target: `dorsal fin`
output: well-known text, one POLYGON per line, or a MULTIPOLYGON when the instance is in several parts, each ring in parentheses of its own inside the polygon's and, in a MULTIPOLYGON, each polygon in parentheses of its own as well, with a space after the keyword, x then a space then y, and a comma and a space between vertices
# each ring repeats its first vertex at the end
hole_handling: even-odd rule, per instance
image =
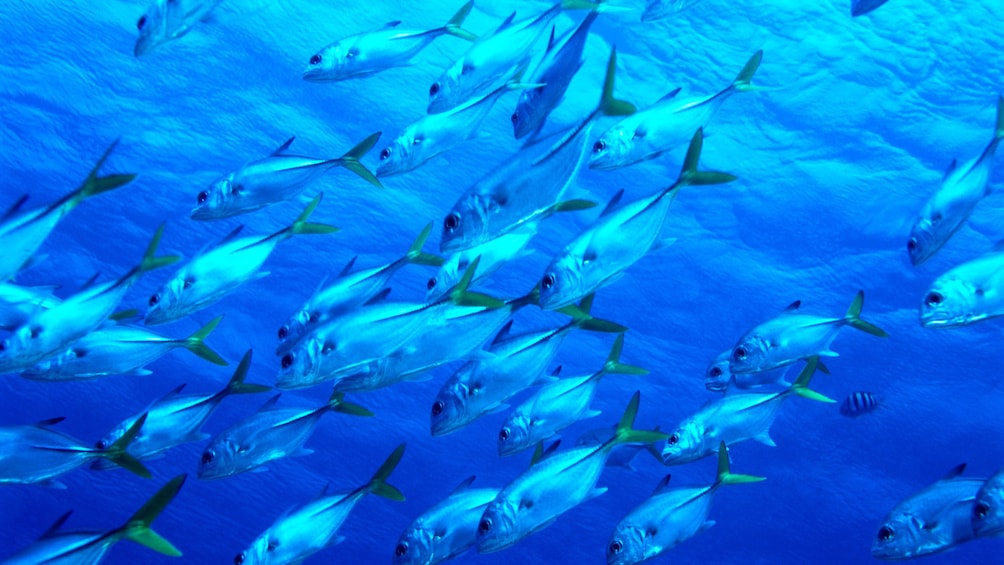
POLYGON ((390 29, 398 27, 402 22, 399 20, 395 21, 392 21, 388 22, 384 25, 383 29, 390 29))
POLYGON ((12 217, 18 213, 20 209, 29 198, 29 194, 24 194, 16 200, 4 213, 0 218, 0 220, 6 220, 12 217))
POLYGON ((271 156, 277 156, 283 154, 290 146, 295 139, 295 136, 292 136, 269 155, 271 156))
POLYGON ((513 322, 513 320, 509 320, 499 331, 491 343, 493 345, 499 343, 508 337, 510 333, 513 322))
POLYGON ((275 395, 266 402, 258 411, 259 413, 264 412, 275 409, 277 403, 282 394, 280 393, 275 395))
POLYGON ((35 423, 34 426, 39 427, 47 427, 55 425, 65 420, 65 417, 56 417, 53 418, 42 420, 35 423))
MULTIPOLYGON (((243 229, 244 224, 239 225, 226 235, 220 240, 211 248, 217 248, 230 242, 236 239, 237 237, 243 229)), ((198 255, 202 255, 206 250, 211 249, 207 247, 200 250, 198 255)))
POLYGON ((947 168, 943 176, 943 180, 948 178, 958 167, 958 159, 953 159, 947 168))
POLYGON ((545 448, 543 440, 538 443, 531 460, 530 467, 532 467, 556 451, 561 441, 560 439, 545 448))
POLYGON ((658 483, 653 491, 653 494, 657 494, 662 492, 668 489, 670 484, 671 478, 671 474, 668 474, 658 483))
POLYGON ((557 377, 560 375, 562 369, 562 365, 558 365, 550 374, 550 376, 557 377))
POLYGON ((355 262, 358 256, 353 256, 346 264, 340 272, 338 276, 343 277, 347 275, 351 272, 355 262))
POLYGON ((967 464, 962 462, 961 464, 957 465, 951 469, 943 476, 941 480, 950 480, 962 475, 966 468, 967 464))
POLYGON ((798 310, 800 306, 801 302, 800 300, 797 300, 787 306, 783 311, 785 313, 794 312, 798 310))
POLYGON ((68 519, 72 514, 74 510, 70 510, 65 513, 54 521, 49 527, 40 537, 40 539, 44 539, 54 535, 59 531, 68 519))
POLYGON ((318 499, 325 497, 327 495, 330 485, 330 481, 328 481, 319 493, 315 498, 315 500, 318 499))
POLYGON ((391 292, 393 287, 386 287, 380 291, 364 303, 366 306, 378 303, 384 301, 391 292))
POLYGON ((83 291, 91 287, 96 281, 100 275, 100 272, 96 272, 79 287, 77 292, 83 291))
POLYGON ((546 51, 548 52, 551 51, 554 45, 555 37, 555 27, 556 26, 552 25, 546 51))
POLYGON ((454 489, 451 493, 451 495, 459 493, 464 491, 470 487, 470 486, 476 478, 476 475, 472 475, 459 483, 454 489))
POLYGON ((165 400, 178 394, 186 387, 187 383, 183 383, 176 387, 167 393, 155 402, 160 402, 165 400))
POLYGON ((606 206, 601 213, 600 217, 605 216, 612 212, 616 208, 624 193, 624 189, 620 189, 614 195, 608 202, 606 206))
POLYGON ((513 22, 517 12, 512 12, 500 25, 494 32, 496 34, 505 29, 511 26, 513 22))
POLYGON ((677 96, 677 94, 681 91, 681 87, 677 87, 677 88, 668 93, 659 99, 657 102, 663 102, 671 99, 677 96))

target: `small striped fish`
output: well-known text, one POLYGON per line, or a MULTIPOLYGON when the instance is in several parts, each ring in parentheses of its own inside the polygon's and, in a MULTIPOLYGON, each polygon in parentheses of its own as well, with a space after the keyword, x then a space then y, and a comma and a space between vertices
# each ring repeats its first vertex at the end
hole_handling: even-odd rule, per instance
POLYGON ((857 417, 873 411, 878 408, 880 401, 879 397, 871 393, 863 391, 857 391, 850 394, 842 403, 840 407, 840 413, 845 416, 850 417, 857 417))

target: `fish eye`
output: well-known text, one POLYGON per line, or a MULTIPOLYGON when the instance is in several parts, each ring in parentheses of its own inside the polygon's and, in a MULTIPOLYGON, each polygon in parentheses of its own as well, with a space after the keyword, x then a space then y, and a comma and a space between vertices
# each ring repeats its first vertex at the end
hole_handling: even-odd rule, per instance
POLYGON ((287 369, 293 364, 294 358, 292 354, 286 354, 281 360, 281 365, 283 369, 287 369))
POLYGON ((916 250, 918 246, 918 242, 916 238, 911 237, 908 242, 907 245, 909 251, 914 251, 916 250))
POLYGON ((405 542, 401 542, 396 546, 395 551, 395 556, 402 557, 406 555, 408 551, 408 546, 405 542))
POLYGON ((448 215, 444 221, 444 228, 448 231, 453 231, 459 226, 461 218, 458 212, 453 212, 448 215))
POLYGON ((711 377, 718 377, 722 375, 722 369, 716 366, 711 369, 709 373, 711 377))
POLYGON ((979 519, 983 519, 989 514, 990 510, 989 505, 985 502, 979 502, 974 509, 974 513, 975 517, 979 519))
POLYGON ((488 518, 484 518, 479 522, 478 529, 479 533, 485 534, 491 530, 492 526, 492 521, 488 518))
POLYGON ((38 337, 42 332, 42 328, 37 326, 34 326, 30 328, 30 337, 34 339, 38 337))
POLYGON ((937 292, 930 292, 925 299, 925 303, 929 306, 935 306, 943 302, 944 298, 943 295, 937 292))
POLYGON ((312 65, 319 65, 322 59, 320 55, 316 54, 310 57, 309 64, 312 65))
POLYGON ((288 335, 288 330, 286 326, 283 326, 279 328, 278 333, 278 338, 281 340, 285 340, 288 335))
POLYGON ((605 150, 607 146, 605 142, 601 140, 598 141, 593 144, 593 153, 600 153, 605 150))
POLYGON ((609 552, 612 554, 617 554, 621 552, 623 548, 623 544, 619 540, 615 540, 610 543, 609 548, 609 552))
POLYGON ((153 307, 154 306, 158 304, 159 300, 159 295, 155 294, 149 298, 148 302, 149 306, 153 307))
POLYGON ((437 401, 433 404, 432 411, 432 416, 436 416, 440 415, 443 411, 445 407, 444 401, 437 401))
POLYGON ((427 288, 428 290, 432 290, 437 284, 437 280, 435 277, 431 278, 427 281, 427 288))
POLYGON ((242 565, 245 559, 245 555, 246 554, 242 553, 235 556, 233 561, 235 565, 242 565))
POLYGON ((193 280, 189 279, 185 279, 183 283, 183 289, 188 289, 192 286, 193 282, 193 280))
POLYGON ((354 49, 350 49, 346 54, 346 57, 350 59, 355 57, 359 54, 358 49, 352 48, 354 49))
POLYGON ((548 273, 543 277, 541 284, 541 289, 546 290, 552 288, 556 282, 556 276, 552 273, 548 273))
POLYGON ((0 352, 4 351, 6 348, 6 340, 2 340, 4 341, 0 341, 0 352))
POLYGON ((513 125, 516 125, 519 120, 519 118, 518 113, 514 112, 511 116, 511 121, 513 125))
POLYGON ((208 465, 213 461, 214 457, 214 453, 211 451, 207 451, 202 454, 201 461, 202 465, 208 465))
POLYGON ((108 446, 104 440, 100 440, 94 445, 99 449, 104 449, 108 446))
POLYGON ((510 431, 508 427, 506 427, 501 430, 500 431, 498 436, 500 441, 506 441, 510 436, 510 431))
POLYGON ((385 148, 381 151, 379 156, 380 160, 385 160, 389 158, 391 154, 391 151, 389 147, 385 148))
POLYGON ((430 87, 429 92, 430 96, 435 96, 440 90, 440 86, 438 82, 437 83, 433 83, 430 87))
POLYGON ((733 353, 733 360, 738 361, 742 361, 746 359, 748 355, 748 352, 745 347, 740 346, 735 349, 733 353))
POLYGON ((209 196, 207 191, 201 191, 197 196, 197 203, 201 205, 207 202, 209 196))
POLYGON ((668 439, 668 444, 671 445, 676 445, 679 441, 679 435, 674 433, 668 439))
POLYGON ((273 541, 269 541, 269 542, 266 549, 271 552, 275 550, 279 545, 278 543, 273 541))
POLYGON ((891 541, 894 537, 894 533, 893 529, 888 526, 884 526, 879 530, 878 537, 879 540, 885 542, 891 541))
POLYGON ((146 23, 147 19, 145 15, 139 18, 136 25, 138 30, 142 30, 144 27, 146 23))

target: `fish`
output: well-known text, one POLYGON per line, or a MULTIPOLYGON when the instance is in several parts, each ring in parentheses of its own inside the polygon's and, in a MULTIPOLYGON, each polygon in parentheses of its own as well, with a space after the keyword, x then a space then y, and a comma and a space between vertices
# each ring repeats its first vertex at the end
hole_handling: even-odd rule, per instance
POLYGON ((1004 242, 997 244, 992 251, 955 267, 936 278, 926 293, 919 307, 919 319, 921 326, 932 329, 961 327, 1004 315, 1004 242))
POLYGON ((652 559, 674 548, 678 545, 706 531, 716 523, 709 517, 714 496, 720 486, 727 485, 748 484, 764 481, 764 477, 731 473, 727 448, 724 440, 718 447, 718 469, 715 482, 708 486, 671 488, 669 474, 660 482, 652 496, 635 508, 618 523, 607 545, 606 557, 608 565, 632 565, 652 559))
POLYGON ((677 180, 663 191, 619 206, 622 191, 617 193, 594 223, 578 235, 559 252, 546 268, 540 283, 541 294, 540 305, 542 309, 554 309, 570 304, 620 279, 627 269, 651 251, 672 242, 658 242, 670 207, 680 189, 687 186, 721 184, 731 182, 737 177, 726 173, 697 170, 703 144, 703 129, 697 129, 691 140, 683 166, 677 180))
POLYGON ((515 259, 531 253, 525 249, 537 232, 537 223, 533 223, 466 250, 454 253, 447 257, 434 276, 428 278, 427 285, 426 301, 434 301, 438 300, 454 289, 468 267, 475 259, 479 259, 479 269, 471 281, 472 285, 485 279, 496 272, 505 264, 515 259))
POLYGON ((974 534, 978 537, 998 537, 1004 534, 1004 469, 1001 469, 985 481, 978 491, 973 505, 971 521, 974 534))
POLYGON ((603 366, 597 371, 587 376, 567 378, 545 385, 509 415, 498 433, 497 449, 500 456, 512 455, 531 447, 542 441, 548 441, 564 429, 580 420, 598 416, 601 412, 589 408, 600 381, 607 374, 644 375, 649 372, 641 367, 620 363, 620 355, 623 347, 624 333, 617 337, 603 366))
POLYGON ((555 375, 545 376, 546 367, 550 365, 568 334, 578 328, 615 333, 628 330, 623 326, 594 318, 590 314, 593 298, 589 297, 578 306, 561 311, 572 318, 569 322, 553 329, 510 335, 511 324, 504 326, 486 350, 489 355, 464 364, 442 385, 432 405, 430 423, 432 436, 440 436, 455 432, 486 414, 504 410, 508 399, 529 387, 554 381, 555 375))
POLYGON ((612 49, 608 62, 600 103, 585 119, 562 136, 560 140, 538 157, 524 149, 468 188, 444 218, 440 249, 444 254, 466 250, 521 228, 559 211, 567 211, 592 207, 594 203, 579 201, 560 202, 562 196, 579 169, 587 148, 588 136, 593 120, 600 115, 627 115, 635 110, 633 104, 614 98, 614 76, 616 69, 616 49, 612 49))
POLYGON ((880 407, 880 399, 875 395, 871 393, 863 391, 857 391, 848 395, 841 404, 839 413, 845 416, 854 418, 874 411, 880 407))
POLYGON ((125 539, 144 546, 159 553, 172 557, 182 557, 182 552, 151 528, 152 523, 174 499, 185 482, 187 475, 179 475, 160 488, 149 500, 118 528, 106 531, 63 531, 62 527, 72 514, 72 510, 59 517, 39 539, 27 547, 0 562, 6 565, 79 565, 83 564, 96 565, 103 561, 109 550, 118 542, 125 539))
POLYGON ((114 174, 99 176, 99 172, 118 144, 117 139, 105 151, 81 185, 77 189, 44 207, 28 211, 21 211, 27 199, 27 195, 21 197, 0 216, 0 246, 4 251, 0 256, 0 282, 7 282, 31 259, 61 220, 86 199, 120 188, 132 182, 136 177, 134 173, 114 174))
MULTIPOLYGON (((213 394, 180 394, 186 385, 182 384, 152 404, 141 414, 129 417, 118 424, 94 445, 99 449, 105 449, 119 440, 141 416, 146 415, 145 423, 128 447, 126 451, 138 460, 152 459, 173 447, 189 442, 204 441, 210 437, 199 431, 226 397, 236 394, 254 394, 268 391, 271 387, 244 383, 251 361, 251 350, 244 355, 228 384, 221 390, 213 394)), ((91 469, 102 470, 109 469, 113 466, 101 458, 91 464, 91 469)))
POLYGON ((191 219, 206 221, 223 219, 247 213, 293 199, 329 170, 338 167, 344 167, 378 188, 383 187, 370 170, 359 161, 378 141, 381 133, 376 131, 340 157, 331 159, 322 159, 289 154, 288 149, 296 137, 291 137, 267 157, 250 162, 218 179, 207 189, 200 192, 196 197, 197 204, 191 213, 191 219))
POLYGON ((347 37, 326 46, 311 56, 302 74, 304 80, 318 82, 323 81, 328 82, 367 77, 385 70, 408 65, 411 58, 440 36, 448 35, 475 42, 479 37, 461 27, 473 6, 473 0, 464 4, 444 26, 424 31, 411 30, 407 31, 398 29, 400 21, 389 22, 380 29, 347 37))
POLYGON ((617 444, 642 442, 651 443, 665 438, 665 434, 634 430, 633 426, 641 395, 636 392, 629 403, 613 437, 599 447, 581 447, 559 452, 539 461, 501 490, 495 500, 488 504, 478 524, 476 544, 478 553, 493 553, 510 547, 524 538, 547 527, 567 511, 606 492, 606 487, 597 488, 596 486, 611 451, 617 444))
MULTIPOLYGON (((767 385, 777 385, 789 388, 790 384, 785 380, 786 370, 776 370, 753 373, 732 374, 729 368, 730 359, 732 354, 732 348, 718 355, 708 367, 705 373, 705 385, 707 390, 714 392, 725 392, 732 387, 739 389, 749 389, 767 385)), ((829 373, 828 369, 820 362, 818 367, 821 372, 829 373)))
POLYGON ((179 260, 177 256, 155 256, 165 226, 161 225, 154 235, 138 265, 113 281, 88 286, 49 309, 37 311, 8 337, 0 342, 0 374, 27 369, 50 356, 62 352, 74 342, 108 322, 128 291, 141 276, 150 271, 170 265, 179 260))
POLYGON ((0 329, 11 331, 22 325, 38 310, 47 310, 59 304, 60 300, 51 293, 58 287, 52 286, 22 286, 7 282, 0 282, 0 329))
POLYGON ((982 152, 976 159, 961 164, 954 159, 946 171, 939 187, 926 203, 913 224, 907 244, 907 248, 911 263, 917 267, 934 256, 965 223, 979 202, 992 191, 990 182, 994 165, 995 152, 1004 136, 1004 96, 999 96, 997 102, 997 116, 993 137, 982 152))
POLYGON ((22 377, 33 380, 50 381, 86 380, 111 375, 130 375, 145 376, 152 373, 144 367, 177 348, 183 348, 213 364, 226 365, 226 361, 203 342, 222 320, 222 316, 218 316, 188 337, 180 339, 171 339, 149 331, 143 328, 125 325, 115 325, 93 331, 73 343, 63 352, 47 359, 20 373, 22 377))
POLYGON ((662 452, 664 464, 675 465, 696 461, 714 453, 721 440, 732 446, 742 441, 752 439, 769 446, 776 446, 769 433, 785 399, 794 394, 801 397, 826 403, 836 403, 831 399, 808 388, 809 384, 818 364, 818 357, 810 358, 795 382, 789 388, 777 393, 745 393, 728 395, 703 407, 695 414, 682 422, 668 438, 662 452))
POLYGON ((531 134, 536 138, 549 115, 563 99, 572 79, 583 63, 583 52, 591 25, 599 15, 599 11, 590 11, 576 28, 555 41, 553 25, 547 50, 537 67, 528 78, 527 82, 540 85, 522 92, 511 116, 515 139, 520 139, 531 134))
POLYGON ((971 521, 975 497, 986 479, 960 477, 967 465, 961 464, 954 468, 940 480, 903 500, 885 516, 871 547, 873 557, 886 560, 898 560, 914 558, 948 551, 975 537, 971 521))
POLYGON ((889 0, 851 0, 851 13, 852 17, 860 16, 868 13, 876 9, 886 3, 889 0))
POLYGON ((223 0, 153 0, 146 12, 137 21, 136 26, 139 33, 134 48, 134 56, 139 57, 168 42, 179 38, 190 32, 194 26, 201 22, 209 22, 213 11, 223 0))
POLYGON ((799 313, 800 301, 796 301, 787 307, 781 315, 756 326, 744 334, 733 348, 728 369, 735 374, 741 374, 766 371, 791 364, 801 359, 817 356, 834 357, 838 355, 829 348, 843 327, 848 326, 877 337, 889 337, 883 329, 860 318, 864 299, 864 292, 859 290, 843 318, 827 318, 799 313))
POLYGON ((65 418, 54 418, 29 425, 7 426, 0 427, 0 484, 35 484, 57 488, 66 488, 56 478, 101 457, 144 478, 150 478, 151 474, 142 463, 127 452, 127 448, 139 432, 146 420, 146 414, 142 414, 118 440, 102 449, 88 447, 75 438, 51 429, 65 418))
POLYGON ((641 22, 652 22, 671 17, 697 4, 701 0, 647 0, 644 10, 641 17, 641 22))
POLYGON ((433 565, 462 555, 475 545, 477 526, 486 506, 496 498, 500 489, 494 488, 469 488, 476 477, 471 476, 459 484, 447 498, 427 510, 407 527, 398 539, 392 560, 393 565, 433 565))
POLYGON ((307 234, 330 234, 339 229, 328 224, 308 223, 308 219, 322 199, 323 193, 317 195, 295 221, 284 229, 267 236, 258 235, 239 238, 242 225, 235 229, 214 247, 201 252, 184 266, 149 299, 145 325, 157 325, 177 320, 213 304, 245 283, 266 276, 260 269, 279 243, 296 235, 307 234))
POLYGON ((285 457, 309 455, 313 451, 302 447, 314 431, 321 417, 330 411, 359 416, 373 416, 371 412, 361 406, 343 401, 343 394, 334 393, 324 405, 313 409, 291 408, 279 408, 275 405, 281 395, 274 396, 255 413, 214 436, 201 456, 198 471, 198 477, 205 480, 220 479, 259 468, 272 461, 285 457))
POLYGON ((687 141, 696 129, 705 129, 722 104, 735 93, 754 90, 751 80, 760 66, 763 54, 761 49, 751 57, 730 85, 713 95, 678 99, 679 88, 672 91, 650 107, 632 114, 603 133, 593 145, 589 163, 589 169, 612 170, 655 158, 687 141))
POLYGON ((411 264, 441 267, 444 262, 443 258, 433 254, 425 253, 422 249, 433 227, 431 223, 425 227, 405 254, 392 262, 378 267, 352 271, 355 259, 351 260, 333 282, 322 289, 318 289, 311 298, 280 327, 277 332, 279 343, 276 353, 282 355, 288 352, 304 337, 317 328, 337 317, 365 304, 382 299, 391 277, 406 265, 411 264))
MULTIPOLYGON (((633 464, 635 458, 642 452, 648 452, 661 466, 663 462, 661 452, 651 444, 641 443, 618 444, 611 452, 605 465, 609 467, 620 467, 632 471, 636 470, 633 464)), ((610 440, 616 431, 616 425, 589 430, 578 437, 575 444, 576 447, 585 446, 598 446, 610 440)), ((662 433, 657 425, 652 431, 656 433, 662 433)))
POLYGON ((401 502, 405 500, 403 493, 387 481, 404 454, 406 444, 402 443, 392 452, 367 483, 349 492, 329 495, 326 488, 319 497, 300 507, 288 510, 265 531, 254 540, 248 548, 233 558, 234 565, 294 564, 299 563, 318 552, 343 540, 337 533, 356 505, 363 497, 372 493, 392 501, 401 502))

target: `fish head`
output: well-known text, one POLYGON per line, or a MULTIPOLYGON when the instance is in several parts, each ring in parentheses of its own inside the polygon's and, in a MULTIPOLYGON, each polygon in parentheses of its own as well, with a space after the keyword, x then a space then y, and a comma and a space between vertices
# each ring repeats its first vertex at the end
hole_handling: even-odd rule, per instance
POLYGON ((633 145, 633 132, 628 132, 626 128, 617 126, 607 131, 593 144, 589 159, 589 169, 612 170, 628 164, 633 145))
POLYGON ((436 436, 442 436, 457 430, 473 420, 471 413, 472 394, 477 394, 476 384, 469 380, 476 371, 476 363, 471 362, 466 364, 458 370, 457 374, 444 384, 431 407, 431 435, 436 436))
POLYGON ((318 336, 314 336, 302 340, 281 357, 279 374, 277 378, 277 387, 282 388, 294 388, 318 382, 321 370, 321 365, 326 350, 333 350, 335 345, 326 345, 324 340, 318 336))
POLYGON ((30 322, 17 328, 4 339, 0 341, 0 374, 7 372, 13 372, 35 363, 38 357, 34 353, 34 343, 44 330, 42 326, 30 322))
POLYGON ((216 179, 210 186, 199 192, 196 196, 196 207, 192 210, 190 217, 195 220, 215 220, 230 216, 227 210, 231 197, 239 193, 234 187, 232 174, 216 179))
POLYGON ((750 333, 743 337, 736 346, 732 348, 729 360, 729 372, 738 374, 761 372, 773 368, 770 364, 769 353, 769 341, 756 333, 750 333))
MULTIPOLYGON (((126 432, 135 422, 135 418, 131 418, 119 424, 95 443, 95 448, 103 450, 107 449, 122 437, 126 432)), ((117 465, 107 459, 102 458, 92 461, 90 468, 96 470, 108 470, 117 468, 117 465)), ((129 452, 134 456, 142 450, 137 450, 137 445, 145 439, 141 429, 139 434, 129 445, 129 452)))
POLYGON ((506 498, 498 497, 487 506, 478 524, 476 539, 476 545, 478 553, 489 553, 499 551, 513 545, 521 539, 518 523, 518 508, 516 504, 506 498))
POLYGON ((62 368, 67 365, 72 363, 77 357, 78 350, 71 347, 62 353, 45 359, 24 370, 20 373, 22 377, 39 380, 48 379, 57 379, 62 373, 62 368))
POLYGON ((161 0, 154 0, 150 5, 146 12, 137 19, 136 26, 139 34, 134 47, 134 56, 139 57, 150 52, 155 48, 168 40, 171 28, 170 23, 177 19, 177 6, 178 2, 161 0))
POLYGON ((919 518, 906 513, 895 513, 889 515, 879 528, 871 548, 872 555, 877 558, 891 560, 907 559, 921 555, 925 553, 921 548, 923 536, 922 532, 924 524, 919 518))
POLYGON ((198 478, 206 480, 217 479, 227 477, 237 473, 241 470, 239 466, 240 454, 245 451, 237 442, 228 437, 222 437, 210 444, 201 455, 198 470, 198 478))
POLYGON ((312 321, 313 317, 311 312, 304 308, 295 313, 281 326, 277 329, 278 346, 276 351, 277 355, 282 355, 289 352, 300 341, 301 337, 307 333, 307 327, 312 321))
POLYGON ((308 63, 302 73, 303 80, 316 82, 339 81, 353 76, 359 51, 352 41, 339 41, 323 48, 314 54, 308 59, 308 63))
POLYGON ((472 192, 462 197, 443 220, 440 250, 445 253, 465 250, 489 240, 489 219, 502 205, 490 196, 472 192))
POLYGON ((236 565, 254 565, 275 564, 289 562, 282 556, 277 554, 277 550, 281 547, 279 541, 271 537, 271 530, 268 530, 254 540, 250 546, 242 552, 234 557, 233 563, 236 565))
POLYGON ((507 420, 499 431, 497 438, 497 451, 500 456, 505 456, 514 454, 527 447, 530 436, 530 429, 533 424, 530 418, 526 415, 520 412, 514 412, 507 420))
POLYGON ((385 177, 410 171, 423 161, 421 154, 422 144, 424 140, 424 135, 410 127, 405 130, 387 146, 382 149, 379 154, 379 162, 376 172, 376 177, 385 177))
POLYGON ((655 556, 648 554, 648 546, 645 533, 642 529, 635 525, 622 522, 615 530, 607 546, 606 557, 608 565, 625 565, 639 563, 655 556))
POLYGON ((935 328, 959 326, 981 318, 977 305, 984 292, 967 281, 954 277, 943 277, 936 280, 924 297, 920 306, 920 324, 927 328, 935 328))
POLYGON ((661 454, 665 465, 670 465, 686 463, 698 459, 702 450, 703 431, 695 420, 688 420, 670 434, 661 454))
POLYGON ((403 533, 396 544, 392 561, 393 565, 431 565, 437 562, 435 551, 434 533, 427 528, 413 526, 403 533))
POLYGON ((937 253, 956 229, 947 222, 942 221, 942 216, 940 212, 934 212, 929 215, 925 214, 913 224, 907 244, 907 249, 912 266, 918 266, 925 262, 937 253))
POLYGON ((973 507, 972 523, 973 529, 977 537, 999 536, 1004 533, 1004 471, 1001 471, 984 482, 976 496, 973 507))
POLYGON ((729 370, 730 358, 732 350, 724 352, 714 359, 708 367, 705 374, 705 385, 707 390, 715 392, 725 392, 727 389, 732 379, 732 375, 729 370))
POLYGON ((562 252, 559 256, 555 258, 547 268, 539 283, 540 292, 539 307, 545 310, 553 310, 574 303, 584 296, 589 294, 594 284, 586 279, 589 262, 566 252, 562 252))
POLYGON ((145 320, 146 325, 155 325, 169 322, 182 317, 186 314, 185 307, 185 297, 189 289, 196 283, 183 269, 148 298, 148 305, 145 320))
POLYGON ((434 276, 430 277, 427 282, 427 287, 426 302, 433 302, 445 296, 462 278, 462 273, 466 270, 468 263, 466 260, 462 260, 460 254, 452 254, 439 269, 434 276))
POLYGON ((536 102, 539 92, 543 90, 543 86, 533 89, 529 89, 522 92, 516 107, 510 118, 516 139, 522 138, 538 129, 541 121, 536 112, 536 102))
POLYGON ((463 86, 465 76, 470 75, 474 69, 461 58, 441 75, 429 88, 429 101, 427 109, 428 114, 442 113, 457 106, 466 100, 467 96, 463 86))

